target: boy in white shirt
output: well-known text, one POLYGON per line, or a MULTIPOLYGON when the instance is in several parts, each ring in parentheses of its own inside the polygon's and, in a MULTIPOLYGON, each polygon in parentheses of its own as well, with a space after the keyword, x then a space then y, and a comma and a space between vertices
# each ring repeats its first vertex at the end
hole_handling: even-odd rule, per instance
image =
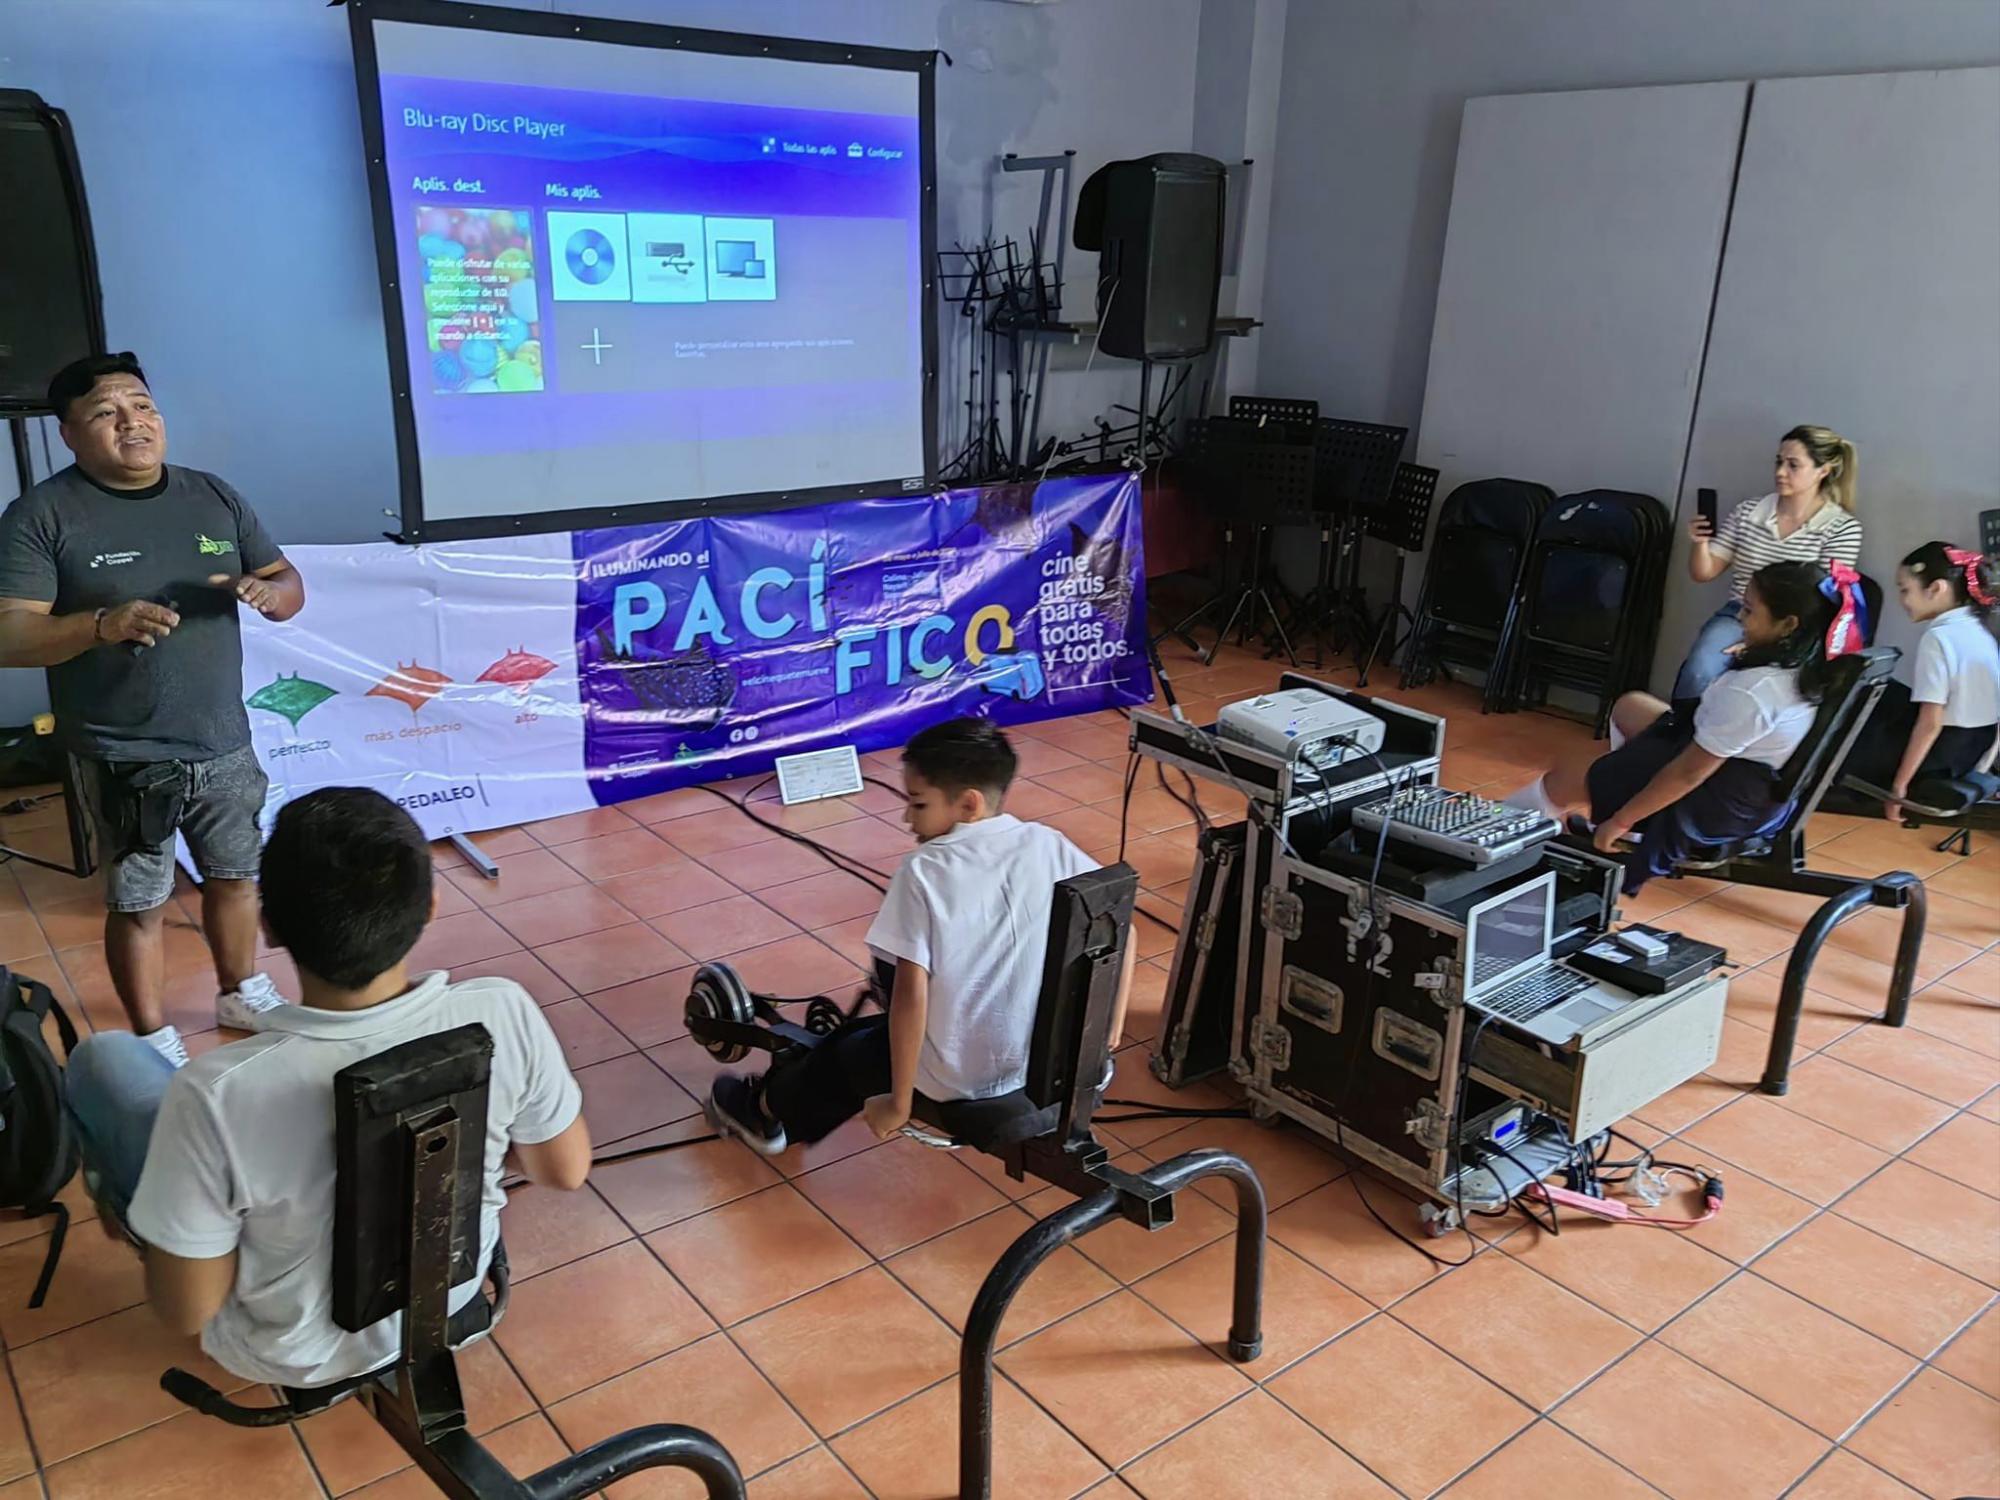
POLYGON ((89 1185, 110 1228, 123 1228, 142 1246, 149 1302, 177 1333, 201 1333, 204 1351, 242 1379, 298 1387, 322 1386, 385 1366, 400 1349, 397 1316, 350 1334, 331 1320, 335 1164, 333 1078, 344 1067, 413 1039, 478 1022, 493 1037, 478 1273, 452 1290, 449 1305, 455 1315, 475 1299, 498 1246, 503 1165, 510 1156, 530 1181, 564 1189, 581 1187, 591 1162, 580 1091, 535 1000, 511 980, 475 979, 452 986, 441 971, 410 977, 406 959, 436 908, 428 842, 410 816, 376 791, 326 787, 283 808, 261 857, 260 895, 266 932, 298 964, 301 1001, 271 1013, 265 1032, 209 1051, 177 1071, 154 1048, 127 1032, 101 1032, 79 1045, 67 1069, 68 1104, 77 1123, 89 1185))
MULTIPOLYGON (((1052 827, 1020 821, 1002 810, 1018 761, 1002 730, 986 720, 967 718, 935 726, 915 736, 904 749, 905 821, 921 846, 897 870, 867 939, 870 949, 896 972, 888 1014, 856 1018, 799 1059, 761 1077, 717 1076, 707 1108, 712 1123, 766 1156, 820 1139, 859 1112, 882 1139, 908 1124, 917 1094, 942 1105, 998 1098, 1022 1088, 1040 990, 1054 885, 1098 865, 1052 827)), ((1132 950, 1129 943, 1112 1028, 1112 1046, 1121 1031, 1131 980, 1132 950)))

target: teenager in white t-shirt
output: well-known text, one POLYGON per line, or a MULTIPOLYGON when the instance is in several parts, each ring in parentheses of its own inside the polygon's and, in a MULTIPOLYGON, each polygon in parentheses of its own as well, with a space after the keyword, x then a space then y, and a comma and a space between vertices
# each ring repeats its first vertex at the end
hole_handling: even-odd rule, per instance
MULTIPOLYGON (((1935 540, 1906 555, 1897 572, 1898 598, 1911 619, 1927 627, 1916 648, 1911 685, 1890 683, 1842 770, 1904 798, 1921 777, 1955 777, 1992 766, 2000 727, 2000 650, 1988 621, 2000 597, 2000 566, 1977 553, 1935 540)), ((1901 821, 1898 806, 1887 802, 1883 812, 1892 821, 1901 821)))
POLYGON ((222 1367, 247 1380, 303 1387, 325 1385, 387 1365, 400 1348, 399 1317, 350 1334, 331 1320, 335 1167, 333 1078, 342 1068, 405 1042, 477 1022, 493 1037, 478 1273, 451 1291, 453 1313, 477 1297, 499 1239, 503 1165, 510 1157, 532 1182, 565 1189, 581 1187, 591 1162, 580 1091, 534 998, 512 981, 482 978, 451 985, 443 973, 408 974, 407 957, 434 911, 433 870, 427 839, 407 813, 370 789, 324 788, 297 799, 280 811, 261 858, 260 895, 266 932, 299 967, 301 1000, 271 1013, 261 1034, 214 1048, 177 1071, 155 1049, 127 1032, 103 1032, 82 1042, 68 1063, 67 1098, 80 1132, 87 1182, 111 1226, 123 1227, 142 1245, 148 1300, 175 1332, 202 1334, 202 1346, 222 1367))
MULTIPOLYGON (((822 1138, 858 1112, 885 1139, 909 1123, 917 1094, 940 1104, 994 1099, 1022 1088, 1040 990, 1054 885, 1099 866, 1055 829, 1017 819, 1002 810, 1018 761, 1002 730, 985 719, 961 719, 921 731, 904 749, 905 819, 920 847, 899 865, 866 942, 895 972, 889 1013, 853 1020, 802 1058, 759 1077, 717 1076, 709 1100, 710 1121, 766 1156, 822 1138)), ((1111 1034, 1121 1031, 1131 978, 1133 951, 1129 944, 1111 1034)))
POLYGON ((1857 632, 1830 629, 1859 598, 1858 576, 1841 566, 1836 580, 1817 564, 1783 561, 1755 572, 1744 595, 1741 648, 1686 717, 1649 693, 1626 692, 1613 707, 1612 750, 1589 761, 1559 766, 1506 799, 1512 805, 1537 808, 1559 818, 1587 807, 1596 849, 1624 858, 1626 894, 1668 870, 1695 847, 1764 833, 1782 817, 1786 806, 1777 796, 1778 775, 1813 725, 1825 680, 1827 655, 1860 648, 1857 632))

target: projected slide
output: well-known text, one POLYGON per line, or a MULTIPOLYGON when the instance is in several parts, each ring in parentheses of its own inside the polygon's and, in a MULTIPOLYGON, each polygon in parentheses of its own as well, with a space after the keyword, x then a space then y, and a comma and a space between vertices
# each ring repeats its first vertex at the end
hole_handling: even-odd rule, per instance
POLYGON ((409 400, 426 525, 526 519, 563 526, 576 514, 872 485, 895 489, 926 474, 923 269, 924 215, 918 73, 900 69, 711 54, 373 19, 390 233, 409 364, 409 400))

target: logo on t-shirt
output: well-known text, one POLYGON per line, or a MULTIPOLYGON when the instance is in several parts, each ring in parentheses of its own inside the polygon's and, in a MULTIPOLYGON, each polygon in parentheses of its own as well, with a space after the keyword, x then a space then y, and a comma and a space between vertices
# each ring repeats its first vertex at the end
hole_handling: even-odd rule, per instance
POLYGON ((235 551, 235 545, 231 541, 213 539, 204 534, 197 533, 198 552, 203 555, 225 555, 235 551))
POLYGON ((144 555, 140 552, 135 550, 121 551, 95 554, 89 566, 94 569, 102 567, 112 567, 126 565, 138 560, 144 555))

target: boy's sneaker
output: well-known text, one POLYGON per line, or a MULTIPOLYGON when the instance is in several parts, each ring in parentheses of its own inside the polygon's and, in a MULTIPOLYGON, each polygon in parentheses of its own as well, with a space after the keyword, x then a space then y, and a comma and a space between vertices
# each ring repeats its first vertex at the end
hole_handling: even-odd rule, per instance
POLYGON ((151 1046, 176 1070, 188 1065, 190 1056, 176 1026, 165 1025, 156 1030, 142 1035, 138 1038, 151 1046))
POLYGON ((782 1124, 770 1118, 763 1108, 753 1081, 725 1071, 715 1078, 706 1106, 706 1118, 719 1133, 735 1137, 762 1156, 775 1157, 787 1149, 788 1141, 782 1124))
POLYGON ((96 1212, 103 1232, 115 1241, 120 1241, 142 1251, 147 1247, 132 1232, 104 1189, 99 1175, 85 1162, 79 1169, 82 1182, 96 1212))
POLYGON ((237 989, 218 995, 216 1006, 217 1025, 223 1028, 251 1032, 261 1031, 270 1012, 285 1007, 286 1002, 278 992, 274 983, 267 975, 257 973, 243 980, 237 989))

